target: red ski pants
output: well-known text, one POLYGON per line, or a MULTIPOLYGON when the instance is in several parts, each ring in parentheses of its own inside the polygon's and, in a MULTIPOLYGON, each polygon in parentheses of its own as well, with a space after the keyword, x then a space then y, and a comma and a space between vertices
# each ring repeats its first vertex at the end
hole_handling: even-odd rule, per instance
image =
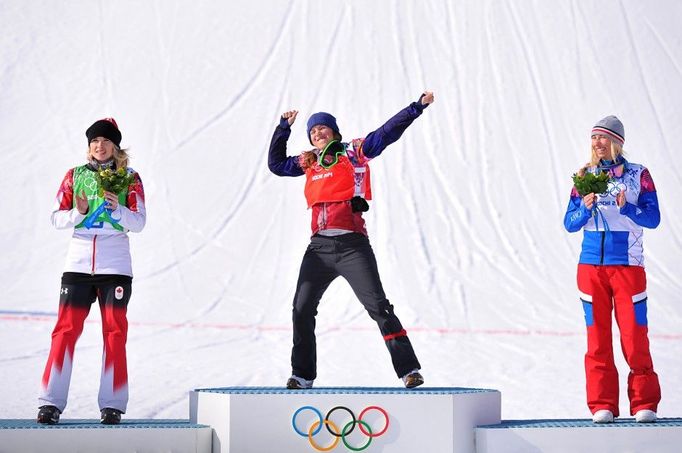
POLYGON ((85 274, 65 273, 62 278, 59 312, 56 324, 52 334, 52 341, 49 355, 43 376, 39 405, 53 405, 63 412, 67 403, 75 346, 83 330, 84 323, 95 300, 99 300, 102 321, 103 347, 102 367, 98 400, 100 409, 107 407, 118 409, 125 413, 128 399, 128 388, 126 350, 127 331, 128 325, 126 313, 131 291, 131 278, 126 276, 112 275, 100 275, 92 276, 85 274))
POLYGON ((619 416, 619 389, 618 374, 614 361, 612 337, 612 312, 615 308, 615 319, 620 331, 621 348, 625 359, 630 368, 628 379, 628 392, 631 416, 641 409, 648 409, 656 412, 661 395, 658 377, 654 371, 649 346, 646 310, 647 297, 646 292, 646 276, 644 268, 639 266, 605 266, 578 264, 577 280, 586 319, 588 347, 585 356, 586 385, 588 406, 592 413, 602 409, 610 410, 615 416, 619 416))

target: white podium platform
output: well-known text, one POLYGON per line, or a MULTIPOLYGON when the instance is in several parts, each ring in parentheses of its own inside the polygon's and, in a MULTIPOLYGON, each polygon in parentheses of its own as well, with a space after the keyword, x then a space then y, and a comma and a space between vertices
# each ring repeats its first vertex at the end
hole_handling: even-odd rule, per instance
POLYGON ((569 453, 594 451, 601 453, 677 453, 682 452, 682 419, 659 419, 656 423, 640 424, 630 419, 617 419, 613 424, 596 424, 589 420, 530 420, 504 421, 500 424, 489 426, 479 426, 476 430, 476 453, 569 453))
POLYGON ((125 420, 119 425, 101 425, 98 420, 70 419, 62 419, 58 425, 40 425, 34 420, 20 419, 0 420, 0 453, 69 453, 78 452, 121 453, 125 452, 150 453, 172 452, 183 453, 207 453, 211 452, 212 430, 209 426, 192 424, 185 420, 125 420))
POLYGON ((214 431, 213 453, 239 453, 335 451, 339 452, 358 451, 390 453, 420 452, 439 453, 475 453, 474 432, 476 425, 499 423, 501 414, 501 394, 495 390, 460 388, 419 388, 410 390, 399 388, 321 388, 305 390, 288 390, 277 387, 228 387, 190 391, 190 422, 211 425, 214 431))

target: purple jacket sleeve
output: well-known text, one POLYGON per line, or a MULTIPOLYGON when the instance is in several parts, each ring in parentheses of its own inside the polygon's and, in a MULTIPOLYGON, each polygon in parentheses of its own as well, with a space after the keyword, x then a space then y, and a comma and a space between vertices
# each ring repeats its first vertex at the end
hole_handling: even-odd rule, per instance
POLYGON ((363 146, 364 155, 369 158, 373 158, 379 156, 386 147, 398 140, 406 129, 415 119, 421 115, 423 111, 428 105, 423 105, 418 101, 412 103, 392 117, 384 124, 380 127, 366 136, 363 146))
POLYGON ((269 170, 276 175, 281 176, 300 176, 305 173, 298 164, 298 156, 287 156, 286 153, 288 139, 291 133, 291 128, 286 119, 281 118, 280 123, 276 128, 273 134, 269 148, 268 163, 269 170))

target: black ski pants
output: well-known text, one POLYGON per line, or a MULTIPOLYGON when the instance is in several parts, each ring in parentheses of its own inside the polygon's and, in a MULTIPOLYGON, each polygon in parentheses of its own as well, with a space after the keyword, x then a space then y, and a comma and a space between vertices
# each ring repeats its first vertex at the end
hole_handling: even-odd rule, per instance
POLYGON ((331 237, 314 235, 303 257, 293 304, 293 344, 291 361, 293 374, 308 380, 316 379, 316 342, 315 331, 317 307, 324 292, 336 277, 341 276, 346 279, 371 318, 376 322, 388 348, 396 374, 401 377, 420 366, 408 337, 386 296, 382 287, 375 257, 367 237, 359 233, 350 233, 331 237))

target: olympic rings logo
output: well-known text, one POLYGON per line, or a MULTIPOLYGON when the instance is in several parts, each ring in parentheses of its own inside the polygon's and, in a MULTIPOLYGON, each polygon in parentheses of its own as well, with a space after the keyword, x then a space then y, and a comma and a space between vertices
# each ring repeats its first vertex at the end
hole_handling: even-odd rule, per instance
POLYGON ((92 191, 93 191, 97 188, 98 184, 96 179, 92 176, 88 176, 83 179, 83 185, 88 189, 92 191))
POLYGON ((610 195, 615 196, 626 189, 626 185, 624 183, 620 182, 614 182, 612 181, 608 183, 606 193, 610 195))
POLYGON ((293 413, 292 420, 292 425, 295 432, 301 436, 307 438, 310 444, 315 450, 324 452, 333 450, 337 446, 340 440, 350 451, 362 451, 369 447, 373 438, 381 436, 388 430, 389 424, 389 417, 387 411, 378 406, 369 406, 362 410, 357 418, 353 412, 348 408, 344 406, 337 406, 328 411, 324 418, 319 410, 312 406, 302 406, 293 413), (363 420, 363 417, 372 410, 380 412, 385 419, 384 428, 374 433, 370 424, 363 420), (307 410, 314 412, 317 416, 318 420, 311 424, 306 433, 300 430, 296 423, 297 418, 300 413, 307 410), (357 447, 350 445, 346 438, 358 425, 360 431, 367 437, 366 444, 357 447), (328 446, 321 446, 312 438, 321 431, 323 424, 327 430, 335 438, 328 446), (337 426, 329 417, 336 411, 346 411, 350 416, 351 420, 345 424, 341 431, 337 426))

